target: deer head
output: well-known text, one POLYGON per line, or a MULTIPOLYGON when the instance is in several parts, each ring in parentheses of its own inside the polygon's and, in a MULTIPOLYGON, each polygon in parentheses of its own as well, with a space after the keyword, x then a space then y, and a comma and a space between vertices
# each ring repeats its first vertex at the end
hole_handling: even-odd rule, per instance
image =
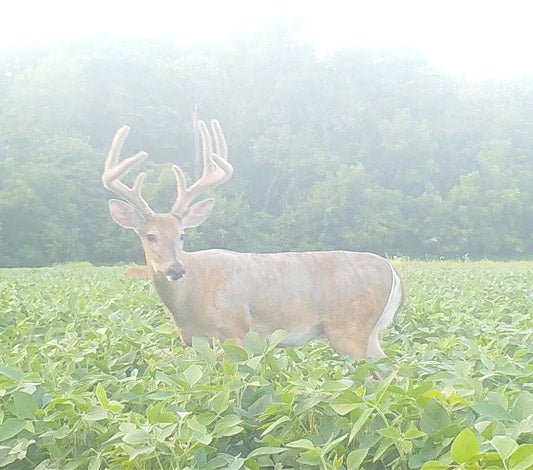
POLYGON ((183 245, 182 236, 185 229, 199 226, 210 214, 214 204, 214 199, 208 199, 192 204, 197 197, 207 189, 222 183, 229 179, 234 171, 228 160, 228 150, 226 141, 220 125, 217 120, 211 120, 211 126, 215 147, 213 152, 211 137, 206 124, 202 121, 197 121, 202 142, 203 158, 203 173, 195 183, 187 188, 185 175, 179 166, 173 165, 172 169, 175 175, 177 184, 177 197, 169 213, 155 213, 141 195, 142 185, 146 175, 140 172, 130 188, 119 179, 137 163, 147 157, 147 152, 141 152, 120 162, 120 153, 124 142, 129 132, 129 126, 124 126, 117 131, 106 159, 102 180, 104 186, 125 200, 112 199, 108 202, 112 219, 122 227, 133 230, 139 235, 145 254, 148 267, 156 274, 165 275, 171 280, 179 280, 185 273, 180 257, 183 245))

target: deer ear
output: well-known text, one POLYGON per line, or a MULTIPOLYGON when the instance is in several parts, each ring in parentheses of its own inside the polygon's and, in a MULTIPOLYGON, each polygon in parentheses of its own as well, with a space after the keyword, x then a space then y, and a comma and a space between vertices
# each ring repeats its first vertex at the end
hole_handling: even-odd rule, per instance
POLYGON ((111 216, 115 222, 119 225, 124 228, 136 230, 138 229, 141 219, 132 205, 126 202, 119 200, 115 199, 111 199, 108 203, 111 216))
POLYGON ((214 199, 208 199, 199 202, 190 207, 186 214, 182 217, 182 229, 197 227, 203 223, 207 219, 211 212, 214 205, 214 199))

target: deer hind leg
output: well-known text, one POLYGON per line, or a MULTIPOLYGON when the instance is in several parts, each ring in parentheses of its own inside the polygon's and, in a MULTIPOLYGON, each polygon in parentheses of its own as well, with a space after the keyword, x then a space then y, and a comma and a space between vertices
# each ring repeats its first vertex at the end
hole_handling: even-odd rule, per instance
POLYGON ((350 356, 358 360, 364 360, 367 356, 368 342, 372 327, 363 325, 342 325, 324 324, 323 326, 324 332, 329 341, 331 346, 340 354, 350 356))
POLYGON ((368 343, 367 356, 380 359, 386 357, 379 343, 379 339, 380 331, 387 327, 392 322, 394 317, 401 309, 403 305, 405 296, 404 287, 402 282, 391 264, 392 281, 390 293, 386 304, 383 310, 371 332, 368 343))
POLYGON ((390 263, 391 284, 386 303, 380 305, 380 300, 374 296, 361 297, 349 308, 342 309, 346 320, 342 321, 343 315, 332 315, 324 321, 324 331, 334 349, 341 353, 349 355, 359 359, 364 359, 368 357, 380 359, 386 357, 379 343, 380 331, 387 327, 392 321, 395 315, 402 307, 404 300, 404 292, 403 283, 390 263), (349 315, 348 311, 357 312, 357 315, 349 315))

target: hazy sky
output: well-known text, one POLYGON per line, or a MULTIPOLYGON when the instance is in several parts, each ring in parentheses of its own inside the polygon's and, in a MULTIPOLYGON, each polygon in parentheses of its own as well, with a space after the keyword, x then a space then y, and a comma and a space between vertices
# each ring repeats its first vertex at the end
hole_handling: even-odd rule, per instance
POLYGON ((314 44, 321 55, 346 45, 387 46, 398 44, 411 44, 426 54, 431 63, 448 72, 482 78, 491 76, 510 77, 526 73, 533 74, 533 1, 452 0, 443 1, 423 0, 309 1, 271 0, 256 1, 250 0, 190 0, 186 1, 152 0, 106 0, 59 0, 19 1, 5 0, 0 9, 0 49, 98 33, 113 33, 121 35, 170 35, 180 44, 210 41, 226 37, 233 32, 253 30, 276 19, 282 18, 299 27, 314 44))

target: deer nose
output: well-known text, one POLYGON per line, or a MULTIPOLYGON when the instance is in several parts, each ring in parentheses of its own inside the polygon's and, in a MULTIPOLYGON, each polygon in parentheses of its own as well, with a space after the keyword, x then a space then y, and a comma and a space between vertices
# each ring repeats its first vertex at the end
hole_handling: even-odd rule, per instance
POLYGON ((181 263, 175 262, 169 269, 167 273, 167 276, 173 280, 177 280, 181 278, 185 273, 184 267, 180 264, 181 263))

